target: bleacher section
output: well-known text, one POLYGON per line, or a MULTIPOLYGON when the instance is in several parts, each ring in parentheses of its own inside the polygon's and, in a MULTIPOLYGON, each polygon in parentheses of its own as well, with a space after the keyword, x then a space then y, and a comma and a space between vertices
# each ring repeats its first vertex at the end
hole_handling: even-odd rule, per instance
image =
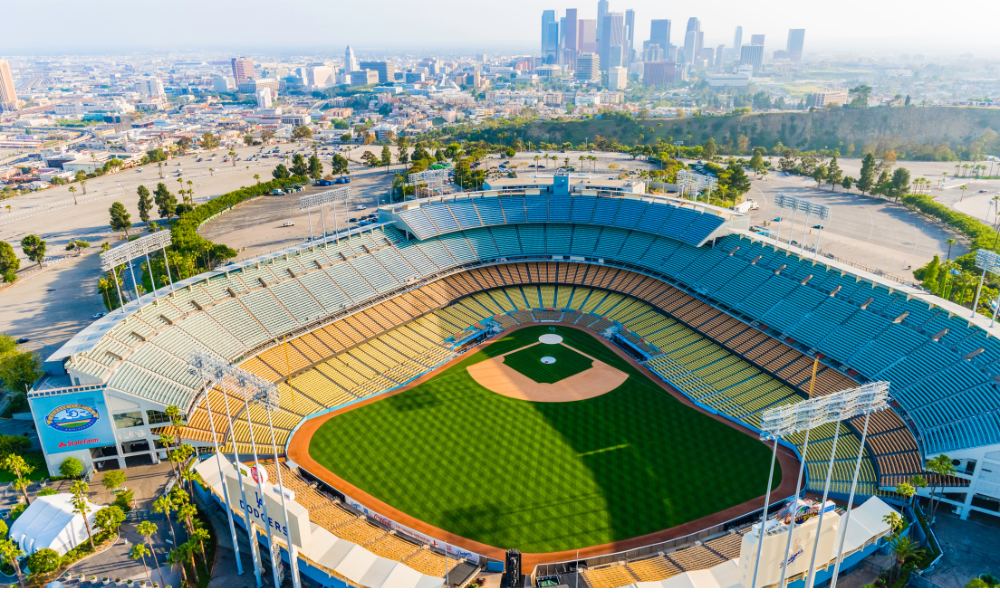
POLYGON ((273 461, 263 464, 270 481, 278 482, 278 468, 284 485, 295 493, 297 502, 309 511, 310 520, 341 539, 358 544, 376 555, 405 564, 419 572, 437 577, 445 577, 446 569, 454 569, 462 563, 463 559, 451 558, 447 564, 444 555, 425 545, 419 545, 406 539, 345 508, 337 501, 324 496, 292 470, 283 464, 279 467, 273 461))
POLYGON ((611 588, 623 586, 638 582, 648 582, 661 581, 685 572, 712 568, 727 561, 739 557, 742 538, 740 533, 733 531, 721 536, 665 554, 661 552, 654 557, 628 560, 608 565, 601 565, 581 570, 584 582, 590 588, 611 588))
MULTIPOLYGON (((592 317, 609 313, 608 290, 649 302, 664 314, 710 338, 706 343, 730 350, 799 394, 809 392, 813 360, 802 353, 812 348, 823 354, 813 389, 817 396, 853 385, 846 372, 860 381, 887 379, 908 429, 919 432, 923 451, 928 454, 1000 442, 1000 342, 968 322, 901 290, 888 288, 753 239, 730 235, 700 249, 684 243, 684 234, 700 219, 668 205, 650 205, 646 210, 668 211, 667 221, 639 218, 633 231, 607 226, 528 222, 528 207, 505 199, 472 202, 483 223, 521 213, 523 224, 459 230, 422 241, 409 241, 391 226, 324 246, 302 247, 251 265, 238 265, 209 276, 202 276, 137 310, 132 305, 93 341, 69 343, 85 349, 68 355, 67 371, 82 384, 104 382, 112 389, 191 411, 200 382, 184 369, 190 349, 199 348, 280 379, 293 371, 292 385, 304 406, 330 407, 399 383, 432 357, 386 355, 376 376, 359 368, 369 350, 358 350, 348 362, 337 358, 322 375, 336 385, 329 394, 317 391, 323 379, 303 375, 303 382, 317 397, 294 387, 298 365, 321 364, 399 324, 407 323, 476 290, 466 277, 464 287, 433 281, 396 297, 408 272, 428 278, 441 270, 500 257, 555 254, 604 259, 605 265, 588 262, 506 262, 475 270, 483 276, 478 293, 490 288, 479 315, 445 313, 407 327, 437 347, 488 314, 513 313, 497 322, 531 322, 556 315, 545 310, 582 311, 576 322, 599 330, 607 324, 592 317), (311 340, 286 357, 255 358, 285 336, 311 340), (661 279, 614 268, 615 263, 643 269, 661 279), (597 287, 561 294, 545 286, 597 287), (338 313, 362 310, 363 317, 341 318, 338 313), (529 286, 515 294, 496 287, 529 286), (365 304, 381 293, 383 302, 371 308, 365 304)), ((658 343, 651 337, 668 333, 629 326, 642 342, 686 359, 677 363, 702 369, 718 350, 681 337, 658 343)), ((568 219, 615 224, 635 219, 631 204, 574 197, 568 219)), ((762 405, 782 402, 780 385, 759 398, 744 397, 738 388, 727 388, 711 401, 751 420, 762 405)), ((425 214, 426 226, 439 229, 425 214)))

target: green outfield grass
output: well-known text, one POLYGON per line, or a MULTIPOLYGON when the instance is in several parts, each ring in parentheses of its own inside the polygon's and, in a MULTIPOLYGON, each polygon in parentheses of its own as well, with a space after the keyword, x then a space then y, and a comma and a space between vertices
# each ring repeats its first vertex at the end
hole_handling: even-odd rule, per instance
MULTIPOLYGON (((545 552, 574 549, 630 538, 676 526, 765 494, 771 452, 762 443, 682 404, 587 333, 576 329, 555 327, 567 344, 629 374, 628 380, 612 392, 580 402, 534 403, 505 397, 482 388, 468 374, 465 367, 537 341, 549 325, 519 329, 415 388, 330 419, 314 434, 309 451, 313 459, 349 482, 415 518, 467 538, 501 548, 517 548, 524 552, 545 552)), ((555 356, 554 346, 541 345, 549 355, 555 356)), ((773 479, 775 488, 781 481, 780 470, 773 479)))
POLYGON ((512 353, 503 357, 504 364, 524 375, 537 383, 554 383, 590 369, 594 361, 563 344, 539 344, 512 353), (544 364, 540 361, 544 357, 551 357, 555 359, 554 363, 544 364))

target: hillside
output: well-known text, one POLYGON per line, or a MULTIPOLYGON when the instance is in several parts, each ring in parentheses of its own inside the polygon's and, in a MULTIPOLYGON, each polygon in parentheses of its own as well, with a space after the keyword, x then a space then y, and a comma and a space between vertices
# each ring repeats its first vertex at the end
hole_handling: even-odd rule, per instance
MULTIPOLYGON (((953 152, 986 139, 988 147, 995 143, 1000 126, 1000 111, 991 109, 922 106, 835 110, 811 112, 765 113, 716 117, 694 117, 679 119, 630 121, 614 119, 602 120, 537 121, 514 128, 518 138, 535 143, 582 143, 586 137, 592 143, 597 135, 626 145, 649 144, 660 138, 670 138, 696 146, 713 137, 721 148, 735 143, 740 135, 747 136, 752 146, 772 147, 778 143, 801 150, 815 150, 840 146, 843 154, 853 144, 856 154, 864 148, 908 149, 911 155, 942 150, 945 143, 953 152)), ((499 142, 499 128, 469 133, 468 138, 499 142)))

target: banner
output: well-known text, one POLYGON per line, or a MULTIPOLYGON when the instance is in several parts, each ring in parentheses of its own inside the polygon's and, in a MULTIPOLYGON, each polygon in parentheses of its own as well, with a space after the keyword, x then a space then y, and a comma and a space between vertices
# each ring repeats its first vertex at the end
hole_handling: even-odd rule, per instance
POLYGON ((103 386, 92 389, 66 393, 55 393, 48 391, 29 395, 29 403, 36 422, 41 443, 46 453, 50 455, 76 450, 108 446, 114 446, 116 442, 110 413, 105 404, 103 386))
POLYGON ((442 541, 400 524, 393 520, 369 509, 350 497, 345 495, 345 502, 360 511, 365 515, 392 529, 403 533, 417 540, 434 548, 441 549, 454 556, 458 556, 476 564, 480 561, 480 555, 442 541))
POLYGON ((298 503, 286 497, 285 505, 288 515, 288 523, 285 524, 280 495, 273 490, 275 486, 270 483, 262 483, 263 495, 249 472, 249 468, 244 468, 243 491, 247 497, 245 506, 236 474, 227 474, 226 479, 230 502, 234 508, 249 515, 252 522, 263 531, 267 531, 269 525, 272 535, 286 540, 290 537, 292 543, 301 548, 308 543, 311 537, 311 530, 309 523, 308 511, 298 503))

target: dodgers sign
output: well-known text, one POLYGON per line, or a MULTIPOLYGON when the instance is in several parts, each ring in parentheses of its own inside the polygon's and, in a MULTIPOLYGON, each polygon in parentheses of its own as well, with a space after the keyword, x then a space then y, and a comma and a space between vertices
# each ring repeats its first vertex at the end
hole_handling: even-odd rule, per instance
POLYGON ((290 499, 286 499, 285 504, 288 514, 288 524, 284 520, 280 494, 275 493, 272 485, 261 485, 259 490, 257 483, 250 477, 244 477, 242 495, 236 474, 226 474, 226 482, 232 507, 248 515, 255 525, 265 532, 269 527, 272 534, 284 540, 290 539, 293 544, 302 547, 308 543, 311 536, 308 513, 304 507, 290 499), (246 502, 242 501, 245 493, 246 502))

